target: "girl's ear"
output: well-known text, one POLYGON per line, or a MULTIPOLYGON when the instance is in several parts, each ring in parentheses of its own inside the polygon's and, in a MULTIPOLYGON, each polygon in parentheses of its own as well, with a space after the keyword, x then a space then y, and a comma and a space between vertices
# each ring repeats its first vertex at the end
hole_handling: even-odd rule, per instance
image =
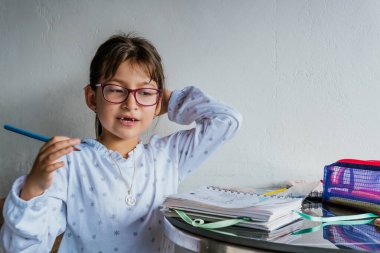
POLYGON ((159 102, 157 104, 154 117, 158 116, 162 114, 161 110, 162 106, 162 97, 164 96, 160 96, 159 102))
POLYGON ((96 112, 96 94, 94 90, 92 89, 90 85, 87 85, 84 89, 85 94, 85 98, 87 106, 92 110, 95 112, 96 112))

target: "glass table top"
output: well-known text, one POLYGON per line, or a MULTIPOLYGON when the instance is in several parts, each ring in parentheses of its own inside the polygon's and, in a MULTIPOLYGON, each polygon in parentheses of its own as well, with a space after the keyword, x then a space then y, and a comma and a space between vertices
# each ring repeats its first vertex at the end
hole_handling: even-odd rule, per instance
MULTIPOLYGON (((376 252, 380 252, 380 228, 373 225, 373 223, 366 224, 348 225, 332 225, 320 226, 322 223, 301 219, 270 233, 249 228, 234 226, 214 231, 193 227, 180 219, 175 217, 166 217, 171 224, 185 231, 201 237, 208 238, 226 243, 250 248, 253 247, 278 252, 376 252), (316 227, 319 226, 318 231, 300 234, 291 234, 293 232, 308 228, 316 227)), ((315 200, 310 200, 306 199, 303 204, 302 211, 310 215, 324 217, 342 215, 358 214, 359 212, 336 206, 323 204, 315 200)))

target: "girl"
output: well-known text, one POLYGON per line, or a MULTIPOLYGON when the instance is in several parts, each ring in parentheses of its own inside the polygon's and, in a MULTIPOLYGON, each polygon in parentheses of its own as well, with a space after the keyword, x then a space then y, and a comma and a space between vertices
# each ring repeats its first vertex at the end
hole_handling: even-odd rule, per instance
POLYGON ((168 248, 163 248, 163 218, 158 209, 165 196, 176 193, 179 183, 225 141, 235 133, 241 124, 241 115, 232 108, 218 102, 195 87, 187 87, 182 90, 170 91, 164 88, 164 76, 160 57, 153 45, 145 39, 131 35, 115 35, 103 43, 96 52, 90 67, 90 84, 85 87, 85 97, 88 107, 96 113, 96 139, 74 139, 66 137, 54 137, 42 147, 29 174, 16 180, 6 200, 4 210, 5 222, 1 230, 1 238, 6 252, 49 252, 57 235, 65 232, 58 252, 168 252, 168 248), (154 135, 147 144, 142 144, 139 137, 152 123, 155 117, 168 112, 169 119, 180 124, 188 124, 195 122, 196 126, 190 130, 180 131, 162 138, 154 135), (80 151, 72 151, 75 144, 80 151))

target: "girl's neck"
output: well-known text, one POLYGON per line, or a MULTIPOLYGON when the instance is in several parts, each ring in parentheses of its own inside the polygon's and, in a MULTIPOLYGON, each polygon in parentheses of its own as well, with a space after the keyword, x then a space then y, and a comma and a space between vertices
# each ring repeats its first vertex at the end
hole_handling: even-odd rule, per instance
POLYGON ((113 151, 120 153, 123 157, 127 158, 128 157, 128 153, 134 149, 137 145, 139 143, 139 139, 137 138, 126 140, 119 139, 106 137, 102 135, 97 138, 97 140, 101 143, 107 148, 113 151))

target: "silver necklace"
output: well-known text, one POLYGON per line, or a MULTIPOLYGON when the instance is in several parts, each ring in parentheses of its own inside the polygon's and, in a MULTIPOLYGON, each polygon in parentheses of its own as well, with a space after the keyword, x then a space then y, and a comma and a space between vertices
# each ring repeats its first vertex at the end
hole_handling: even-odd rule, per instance
POLYGON ((109 150, 108 149, 108 153, 114 164, 115 164, 119 171, 121 177, 124 181, 126 185, 127 190, 127 194, 125 198, 125 201, 128 207, 133 207, 136 203, 136 199, 133 195, 132 189, 133 185, 134 178, 135 174, 135 152, 133 149, 133 161, 134 165, 133 168, 133 172, 130 186, 128 185, 127 180, 123 177, 122 172, 118 164, 114 159, 111 154, 109 150))

